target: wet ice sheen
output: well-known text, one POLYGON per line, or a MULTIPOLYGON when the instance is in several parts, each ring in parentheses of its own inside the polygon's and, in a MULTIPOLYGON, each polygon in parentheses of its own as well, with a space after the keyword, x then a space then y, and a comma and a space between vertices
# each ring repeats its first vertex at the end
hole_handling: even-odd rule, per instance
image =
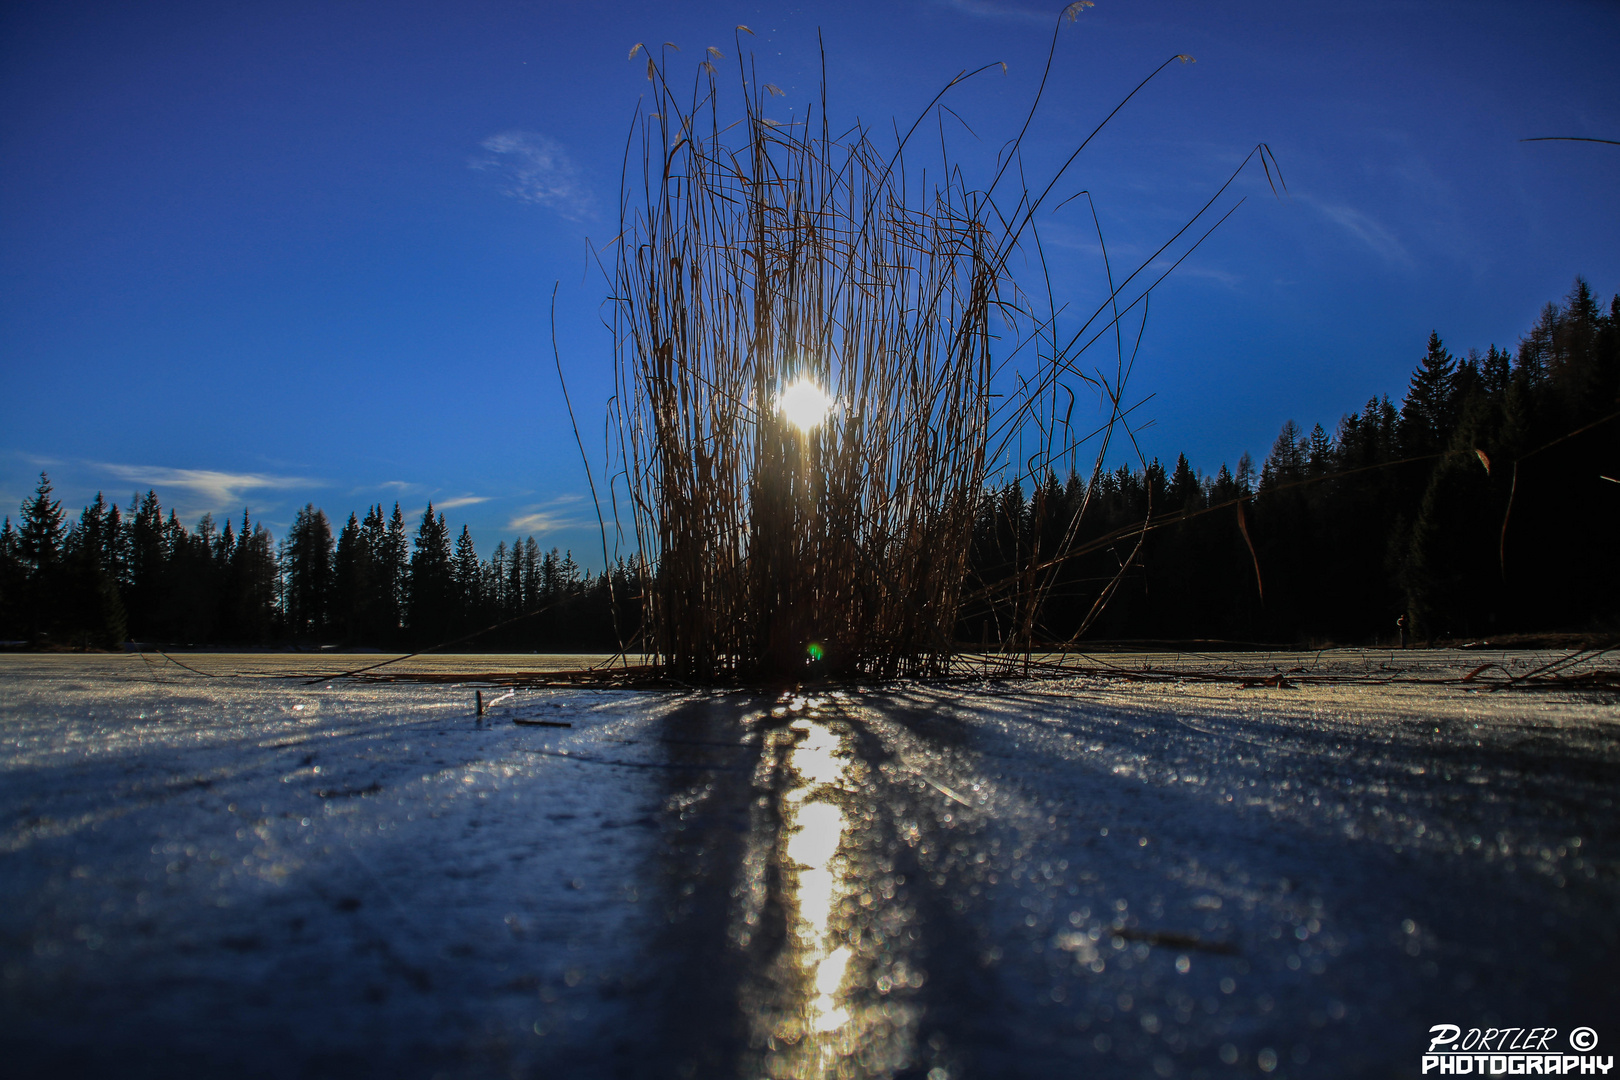
POLYGON ((637 900, 656 832, 633 822, 661 813, 663 786, 631 767, 605 791, 596 773, 546 754, 611 743, 615 759, 655 762, 662 754, 648 731, 668 704, 634 696, 575 696, 580 729, 537 729, 473 720, 470 690, 412 686, 311 686, 284 679, 154 678, 139 658, 7 658, 0 690, 0 804, 7 827, 0 839, 0 930, 5 1018, 0 1038, 46 1061, 65 1055, 93 1075, 109 1060, 144 1068, 171 1076, 188 1066, 204 1075, 286 1075, 360 1055, 378 1066, 460 1067, 470 1052, 489 1067, 527 1069, 583 1050, 629 1026, 599 992, 637 977, 647 936, 637 900))
MULTIPOLYGON (((1604 697, 1408 685, 1285 688, 1095 682, 861 689, 774 697, 518 692, 477 723, 468 686, 326 684, 273 678, 206 678, 134 657, 0 657, 0 1052, 44 1075, 116 1063, 120 1075, 699 1076, 1354 1076, 1410 1072, 1434 1022, 1570 1025, 1620 1013, 1615 987, 1617 709, 1604 697), (513 715, 568 716, 573 728, 515 727, 513 715)), ((271 672, 283 658, 188 657, 201 670, 271 672)))

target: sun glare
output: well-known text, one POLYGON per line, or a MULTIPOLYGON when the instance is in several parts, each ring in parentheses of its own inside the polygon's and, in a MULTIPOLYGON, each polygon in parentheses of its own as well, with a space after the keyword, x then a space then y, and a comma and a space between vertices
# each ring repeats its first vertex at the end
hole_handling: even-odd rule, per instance
POLYGON ((824 421, 834 407, 835 402, 821 387, 811 381, 801 378, 783 389, 777 396, 776 409, 788 422, 803 431, 808 432, 824 421))

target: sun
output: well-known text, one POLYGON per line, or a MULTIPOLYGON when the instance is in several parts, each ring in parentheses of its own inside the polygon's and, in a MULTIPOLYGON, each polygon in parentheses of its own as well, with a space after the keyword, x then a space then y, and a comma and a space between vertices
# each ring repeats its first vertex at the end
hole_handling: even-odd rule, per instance
POLYGON ((819 385, 807 379, 801 378, 787 386, 778 394, 775 403, 777 411, 791 424, 803 431, 808 432, 823 422, 835 406, 835 402, 819 385))

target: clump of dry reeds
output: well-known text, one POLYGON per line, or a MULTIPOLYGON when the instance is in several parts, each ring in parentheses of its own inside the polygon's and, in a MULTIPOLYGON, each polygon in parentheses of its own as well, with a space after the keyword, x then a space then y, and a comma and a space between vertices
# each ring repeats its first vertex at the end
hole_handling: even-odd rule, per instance
MULTIPOLYGON (((662 62, 648 58, 654 105, 637 119, 642 161, 621 188, 621 232, 611 267, 618 384, 610 411, 622 460, 614 496, 627 495, 644 576, 646 647, 671 675, 690 680, 791 677, 820 655, 828 672, 881 676, 942 674, 950 665, 976 510, 993 467, 1020 438, 1033 469, 1073 450, 1059 401, 1080 381, 1103 387, 1112 401, 1107 429, 1121 422, 1124 367, 1115 386, 1074 366, 1079 353, 1134 306, 1119 303, 1119 288, 1067 345, 1012 286, 1006 269, 1051 188, 1019 191, 1010 210, 995 201, 1002 177, 1018 175, 1016 138, 989 186, 972 190, 949 160, 938 160, 927 176, 906 169, 907 136, 884 148, 861 126, 833 134, 823 101, 793 123, 766 116, 775 89, 740 64, 741 116, 724 118, 712 48, 689 91, 677 92, 662 62), (782 389, 803 379, 823 387, 836 404, 824 422, 806 431, 791 425, 775 406, 782 389), (992 323, 1023 328, 1000 359, 992 356, 992 323), (1022 350, 1028 366, 1008 365, 1022 350)), ((1011 591, 1024 638, 1034 637, 1050 553, 1033 552, 1011 591)))

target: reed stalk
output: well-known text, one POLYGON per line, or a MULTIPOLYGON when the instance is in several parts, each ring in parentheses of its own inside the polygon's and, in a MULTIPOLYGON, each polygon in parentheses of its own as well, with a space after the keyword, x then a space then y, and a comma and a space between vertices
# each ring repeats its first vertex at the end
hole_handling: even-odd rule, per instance
MULTIPOLYGON (((627 167, 620 200, 621 231, 610 266, 617 383, 609 414, 619 460, 613 498, 627 497, 643 578, 646 650, 674 677, 694 681, 797 678, 811 660, 829 675, 936 676, 949 672, 977 511, 993 473, 1022 444, 1018 465, 1038 474, 1076 445, 1068 425, 1076 387, 1089 386, 1110 402, 1097 469, 1115 429, 1126 423, 1124 355, 1114 377, 1080 370, 1080 355, 1146 299, 1120 300, 1147 264, 1115 286, 1104 305, 1067 342, 1058 336, 1055 297, 1036 304, 1009 277, 1013 253, 1030 247, 1044 274, 1034 221, 1072 158, 1042 189, 997 192, 1013 176, 1028 118, 989 185, 974 190, 941 148, 927 170, 908 169, 909 133, 886 149, 860 124, 833 134, 823 101, 790 123, 766 115, 776 88, 759 82, 739 55, 740 116, 725 117, 712 48, 687 92, 676 92, 663 60, 648 58, 653 107, 638 114, 639 170, 627 167), (835 404, 822 423, 801 430, 776 407, 784 389, 803 380, 822 387, 835 404)), ((1052 554, 1032 547, 1015 578, 977 593, 1011 608, 1007 622, 1027 648, 1039 632, 1039 611, 1053 583, 1052 554)))

